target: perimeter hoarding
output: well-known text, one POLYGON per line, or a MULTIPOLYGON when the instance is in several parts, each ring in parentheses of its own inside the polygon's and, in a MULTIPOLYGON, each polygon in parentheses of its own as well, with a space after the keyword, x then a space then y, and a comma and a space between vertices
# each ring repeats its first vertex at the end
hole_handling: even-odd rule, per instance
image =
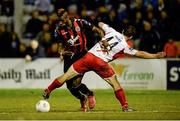
MULTIPOLYGON (((32 62, 27 62, 26 63, 24 59, 0 59, 0 88, 44 88, 51 83, 51 81, 61 74, 63 74, 63 62, 60 62, 60 60, 56 58, 50 59, 39 59, 32 62)), ((112 62, 111 63, 111 64, 115 71, 118 79, 124 88, 129 89, 166 89, 167 85, 166 72, 166 60, 162 59, 119 59, 112 62)), ((90 88, 96 89, 100 89, 111 88, 107 83, 96 74, 93 71, 86 73, 84 78, 82 82, 86 84, 90 88)), ((65 86, 64 84, 63 89, 65 86)))
POLYGON ((168 60, 167 63, 167 89, 180 89, 180 61, 178 60, 168 60))

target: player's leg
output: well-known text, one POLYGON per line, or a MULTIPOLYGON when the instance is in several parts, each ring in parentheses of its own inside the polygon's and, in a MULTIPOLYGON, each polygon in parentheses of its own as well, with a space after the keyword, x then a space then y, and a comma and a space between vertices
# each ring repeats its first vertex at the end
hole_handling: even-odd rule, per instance
POLYGON ((127 111, 125 110, 128 109, 128 103, 126 99, 124 91, 117 79, 114 71, 110 65, 108 63, 101 59, 97 57, 93 57, 93 62, 91 62, 91 65, 93 65, 93 68, 97 74, 105 80, 113 87, 116 98, 118 99, 121 104, 123 111, 127 111))
POLYGON ((84 102, 86 102, 88 99, 89 104, 89 108, 92 109, 95 107, 96 102, 93 92, 89 90, 85 84, 81 83, 82 77, 84 76, 80 75, 78 76, 77 76, 66 82, 68 90, 69 89, 71 93, 71 94, 75 96, 76 98, 80 99, 81 106, 81 110, 83 111, 86 110, 86 106, 84 102))
POLYGON ((86 95, 87 96, 89 108, 92 109, 95 107, 96 103, 95 97, 93 92, 87 88, 88 87, 84 84, 82 82, 78 88, 78 91, 79 89, 81 93, 86 95))
POLYGON ((88 104, 90 109, 93 109, 95 106, 96 102, 95 97, 92 91, 88 89, 88 88, 85 84, 81 83, 82 79, 82 76, 81 78, 77 78, 74 82, 73 80, 74 84, 74 85, 78 85, 79 86, 75 86, 74 90, 78 91, 80 94, 85 95, 88 100, 88 104))
POLYGON ((83 76, 84 75, 80 75, 75 77, 74 76, 73 81, 70 82, 70 81, 65 82, 67 83, 67 86, 71 87, 69 88, 74 88, 78 90, 76 91, 80 91, 81 94, 88 96, 92 96, 93 94, 94 93, 90 90, 88 88, 85 84, 81 83, 83 76))
MULTIPOLYGON (((76 87, 79 87, 81 83, 82 75, 80 75, 71 79, 66 82, 66 85, 68 89, 71 93, 71 94, 80 100, 81 107, 81 111, 86 112, 87 110, 87 105, 86 107, 87 100, 86 96, 80 92, 78 88, 76 87)), ((77 58, 74 58, 78 56, 73 56, 73 58, 68 57, 70 56, 65 56, 64 59, 64 73, 67 72, 67 71, 71 65, 75 62, 76 59, 77 61, 77 58)))
POLYGON ((128 107, 128 103, 126 99, 125 93, 118 80, 117 79, 116 75, 111 76, 113 77, 105 78, 105 80, 113 87, 115 94, 116 98, 118 99, 121 104, 122 108, 122 109, 124 112, 128 112, 135 111, 135 109, 128 107))
POLYGON ((74 69, 72 66, 68 69, 68 71, 62 75, 58 77, 49 85, 47 89, 44 90, 43 95, 44 99, 48 99, 51 92, 55 89, 61 87, 64 83, 65 82, 68 80, 69 80, 74 77, 78 75, 79 75, 74 69))
POLYGON ((100 77, 104 78, 104 80, 110 84, 114 90, 115 95, 117 99, 118 99, 121 104, 122 108, 123 109, 127 107, 128 107, 128 105, 127 100, 126 100, 124 91, 119 82, 117 81, 114 70, 112 69, 110 65, 106 62, 102 61, 101 64, 102 62, 103 66, 101 65, 100 64, 101 68, 96 70, 96 72, 100 77), (107 71, 104 71, 105 70, 107 71))
POLYGON ((79 99, 82 99, 86 96, 82 94, 78 91, 80 90, 77 90, 77 89, 81 83, 76 83, 78 79, 82 78, 80 77, 75 77, 71 79, 67 81, 66 80, 66 85, 68 89, 71 93, 72 95, 79 99))
MULTIPOLYGON (((83 75, 78 75, 80 76, 77 76, 72 79, 67 81, 66 84, 68 89, 71 93, 74 96, 79 99, 80 99, 81 107, 82 107, 87 107, 84 102, 87 102, 88 99, 89 104, 89 108, 92 109, 95 107, 96 101, 92 91, 88 89, 86 85, 81 83, 81 81, 83 77, 83 75)), ((81 54, 79 56, 77 55, 72 57, 74 58, 65 57, 64 60, 65 58, 64 63, 64 74, 72 64, 77 60, 82 57, 81 54)), ((81 108, 83 112, 85 109, 86 111, 86 108, 81 108)))
POLYGON ((86 112, 87 110, 87 104, 86 106, 87 102, 87 98, 86 95, 82 94, 78 88, 81 84, 81 81, 80 81, 82 78, 82 76, 79 76, 75 77, 67 81, 66 84, 68 89, 71 93, 72 95, 76 97, 76 98, 80 100, 81 107, 81 111, 86 112))
POLYGON ((116 98, 118 99, 121 104, 122 108, 124 108, 128 107, 128 103, 126 99, 124 91, 120 84, 117 80, 116 75, 111 76, 113 77, 105 78, 105 79, 112 87, 115 93, 116 98))

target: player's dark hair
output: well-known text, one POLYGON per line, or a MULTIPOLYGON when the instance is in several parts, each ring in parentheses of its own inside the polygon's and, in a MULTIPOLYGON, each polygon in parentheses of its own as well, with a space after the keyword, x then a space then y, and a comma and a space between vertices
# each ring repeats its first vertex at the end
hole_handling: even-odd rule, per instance
POLYGON ((62 16, 66 11, 65 9, 61 8, 57 10, 57 15, 60 19, 62 16))
POLYGON ((130 25, 130 26, 127 27, 123 32, 124 35, 129 37, 134 35, 136 32, 136 28, 135 27, 130 25))

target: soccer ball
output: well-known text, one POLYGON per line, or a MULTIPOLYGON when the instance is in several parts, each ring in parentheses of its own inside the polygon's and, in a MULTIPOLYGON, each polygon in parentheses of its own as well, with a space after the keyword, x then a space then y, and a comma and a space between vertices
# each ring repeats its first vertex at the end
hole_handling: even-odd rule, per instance
POLYGON ((39 112, 49 112, 50 110, 50 105, 48 101, 44 100, 41 100, 37 102, 36 105, 36 110, 39 112))

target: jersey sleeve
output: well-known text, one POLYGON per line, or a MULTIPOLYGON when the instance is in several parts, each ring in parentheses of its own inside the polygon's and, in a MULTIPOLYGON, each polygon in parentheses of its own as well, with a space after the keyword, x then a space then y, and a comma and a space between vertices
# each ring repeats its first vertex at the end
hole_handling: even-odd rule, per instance
POLYGON ((102 28, 105 33, 105 34, 115 31, 113 28, 106 24, 103 24, 102 28))
POLYGON ((137 51, 136 49, 132 48, 127 45, 124 49, 124 53, 131 55, 135 55, 137 51))
POLYGON ((59 34, 57 29, 55 29, 53 35, 54 40, 55 42, 59 42, 62 43, 63 41, 63 37, 60 35, 59 34))

